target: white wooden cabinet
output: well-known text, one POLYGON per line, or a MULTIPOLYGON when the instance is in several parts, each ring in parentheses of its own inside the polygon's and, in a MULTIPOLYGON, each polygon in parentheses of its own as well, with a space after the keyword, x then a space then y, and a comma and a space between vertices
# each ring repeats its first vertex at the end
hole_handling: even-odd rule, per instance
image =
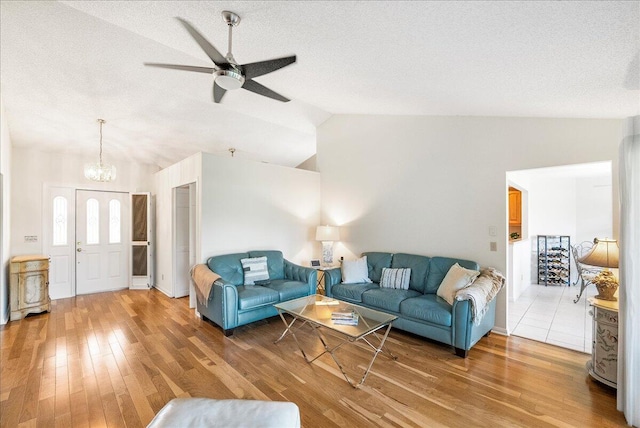
POLYGON ((10 304, 11 308, 10 321, 22 319, 29 313, 38 313, 46 311, 50 311, 49 282, 49 257, 42 255, 30 255, 26 256, 17 256, 11 259, 10 268, 10 304))
POLYGON ((587 368, 591 376, 595 379, 607 385, 615 388, 617 384, 618 335, 618 301, 607 301, 594 298, 590 298, 589 302, 592 306, 593 326, 592 358, 587 364, 587 368))

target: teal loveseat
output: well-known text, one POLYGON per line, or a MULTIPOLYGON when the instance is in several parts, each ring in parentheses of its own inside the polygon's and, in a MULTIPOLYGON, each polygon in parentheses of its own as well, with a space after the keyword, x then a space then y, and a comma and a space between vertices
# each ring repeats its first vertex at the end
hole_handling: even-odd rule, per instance
POLYGON ((213 285, 207 302, 197 302, 197 310, 204 319, 208 319, 222 328, 226 337, 231 335, 236 327, 277 315, 277 311, 273 305, 277 303, 314 294, 317 286, 317 270, 297 265, 283 258, 282 251, 252 251, 251 252, 214 256, 208 259, 207 264, 210 270, 221 276, 213 285), (262 285, 244 285, 244 275, 241 259, 260 257, 267 256, 267 265, 269 276, 268 284, 262 285))
POLYGON ((496 302, 494 297, 488 305, 486 311, 477 324, 473 320, 471 304, 469 300, 455 300, 452 306, 436 294, 440 284, 451 267, 456 263, 467 269, 479 270, 478 264, 472 261, 443 257, 431 257, 399 253, 395 254, 383 252, 366 252, 369 278, 373 283, 349 284, 342 284, 341 268, 326 271, 325 288, 328 296, 397 315, 398 319, 393 323, 393 327, 453 346, 458 356, 466 357, 470 348, 491 331, 494 325, 496 302), (408 290, 381 288, 379 284, 383 268, 411 268, 411 276, 408 290))

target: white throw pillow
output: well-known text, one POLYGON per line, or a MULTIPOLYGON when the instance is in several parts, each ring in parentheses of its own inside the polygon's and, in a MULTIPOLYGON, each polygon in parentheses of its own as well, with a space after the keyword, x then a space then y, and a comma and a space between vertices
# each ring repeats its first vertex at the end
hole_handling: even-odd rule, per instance
POLYGON ((388 288, 395 289, 408 290, 409 286, 411 272, 411 268, 383 268, 380 283, 380 288, 388 288))
POLYGON ((471 284, 479 276, 480 272, 473 270, 463 268, 456 262, 449 270, 439 287, 437 291, 437 295, 447 301, 451 305, 453 305, 456 292, 461 289, 465 288, 471 284))
POLYGON ((342 261, 342 283, 346 284, 371 283, 372 281, 369 279, 368 274, 367 258, 368 257, 364 256, 354 261, 342 261))
POLYGON ((256 281, 264 281, 269 279, 268 269, 267 264, 267 256, 262 257, 241 259, 241 261, 244 273, 244 285, 254 285, 256 281))

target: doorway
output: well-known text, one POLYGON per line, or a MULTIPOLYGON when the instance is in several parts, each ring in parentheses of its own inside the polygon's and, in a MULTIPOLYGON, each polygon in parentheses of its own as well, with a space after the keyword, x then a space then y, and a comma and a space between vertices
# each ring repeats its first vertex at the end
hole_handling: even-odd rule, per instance
MULTIPOLYGON (((528 234, 523 233, 523 240, 509 243, 507 266, 510 278, 508 292, 509 304, 507 323, 511 334, 587 353, 591 352, 592 329, 587 298, 595 294, 595 289, 587 288, 581 298, 574 303, 580 290, 576 285, 567 286, 538 284, 538 260, 537 235, 566 235, 570 237, 570 244, 575 245, 585 241, 592 241, 594 237, 611 237, 613 228, 613 195, 611 162, 597 162, 593 163, 507 172, 508 185, 515 185, 520 189, 525 189, 528 195, 528 203, 523 205, 523 215, 528 217, 528 234)), ((575 264, 570 260, 570 284, 575 284, 576 274, 575 264)))
POLYGON ((190 269, 195 263, 195 242, 196 206, 195 183, 191 183, 173 189, 174 234, 173 241, 174 260, 173 297, 178 298, 190 295, 190 287, 191 283, 190 274, 190 269))

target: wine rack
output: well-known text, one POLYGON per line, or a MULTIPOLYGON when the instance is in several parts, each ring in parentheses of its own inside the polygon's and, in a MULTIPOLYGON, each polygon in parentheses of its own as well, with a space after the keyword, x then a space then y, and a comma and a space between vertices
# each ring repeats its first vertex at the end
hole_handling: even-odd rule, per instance
POLYGON ((537 241, 538 273, 538 284, 551 285, 570 285, 570 237, 557 235, 539 235, 537 241))

